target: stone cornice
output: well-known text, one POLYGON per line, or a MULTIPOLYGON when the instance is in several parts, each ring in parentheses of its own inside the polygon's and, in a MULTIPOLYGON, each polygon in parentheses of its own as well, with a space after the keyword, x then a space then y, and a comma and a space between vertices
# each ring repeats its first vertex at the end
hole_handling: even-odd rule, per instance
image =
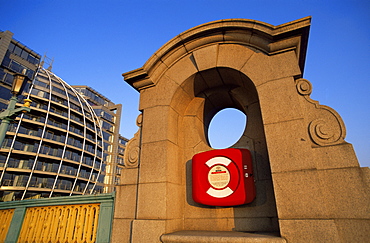
POLYGON ((201 46, 217 43, 236 43, 250 46, 255 49, 268 55, 272 55, 286 51, 294 50, 302 72, 303 73, 305 61, 311 17, 306 17, 301 19, 280 25, 274 26, 263 22, 246 19, 228 19, 211 22, 197 26, 182 33, 170 40, 154 53, 141 68, 122 74, 126 82, 139 91, 146 88, 153 86, 156 82, 150 78, 152 72, 162 65, 170 66, 174 62, 183 55, 190 53, 201 46))

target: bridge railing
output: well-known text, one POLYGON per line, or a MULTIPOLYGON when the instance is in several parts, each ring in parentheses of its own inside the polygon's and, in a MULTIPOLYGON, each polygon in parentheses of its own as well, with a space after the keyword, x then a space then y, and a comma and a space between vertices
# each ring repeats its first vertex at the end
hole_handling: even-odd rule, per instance
POLYGON ((82 242, 86 243, 101 242, 105 243, 110 241, 114 208, 114 201, 115 193, 110 194, 88 195, 79 196, 61 197, 42 199, 35 199, 19 201, 3 202, 0 203, 0 243, 31 242, 36 242, 40 243, 47 242, 82 242))

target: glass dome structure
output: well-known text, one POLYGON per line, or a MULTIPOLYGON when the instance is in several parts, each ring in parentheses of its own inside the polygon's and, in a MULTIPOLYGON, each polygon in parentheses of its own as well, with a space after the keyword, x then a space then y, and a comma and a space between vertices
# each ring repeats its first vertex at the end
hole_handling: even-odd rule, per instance
POLYGON ((91 106, 77 91, 59 77, 46 69, 39 67, 34 79, 25 96, 32 100, 31 112, 22 114, 11 126, 0 152, 0 201, 5 201, 62 196, 101 193, 103 189, 105 165, 103 161, 103 135, 98 118, 91 106))

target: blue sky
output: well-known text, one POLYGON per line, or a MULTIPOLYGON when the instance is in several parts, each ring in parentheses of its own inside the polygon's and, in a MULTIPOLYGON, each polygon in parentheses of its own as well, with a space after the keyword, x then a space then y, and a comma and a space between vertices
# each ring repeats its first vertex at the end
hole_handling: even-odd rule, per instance
POLYGON ((347 129, 346 141, 353 144, 361 166, 370 166, 370 97, 369 93, 370 87, 369 71, 370 57, 370 0, 325 0, 300 0, 245 0, 241 1, 201 0, 194 1, 164 0, 98 0, 62 0, 58 1, 44 0, 0 0, 0 29, 13 32, 16 39, 35 51, 54 59, 53 72, 72 85, 88 85, 108 97, 114 102, 123 104, 123 112, 121 133, 130 139, 137 130, 135 123, 138 112, 138 102, 139 94, 123 81, 121 74, 141 67, 154 52, 168 41, 185 30, 210 21, 232 18, 253 19, 275 25, 281 24, 308 16, 312 16, 312 23, 310 33, 304 77, 314 85, 311 98, 336 110, 342 117, 347 129))

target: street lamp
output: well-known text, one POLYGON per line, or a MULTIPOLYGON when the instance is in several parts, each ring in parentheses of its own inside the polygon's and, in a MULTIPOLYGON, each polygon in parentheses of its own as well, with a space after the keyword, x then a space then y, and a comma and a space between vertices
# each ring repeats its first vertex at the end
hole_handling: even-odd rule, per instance
POLYGON ((0 129, 0 149, 1 147, 3 142, 10 123, 14 121, 17 116, 23 112, 30 112, 30 105, 32 101, 28 99, 23 100, 25 101, 25 102, 24 106, 16 109, 15 108, 18 98, 17 98, 22 92, 26 85, 28 79, 26 75, 17 73, 14 76, 13 82, 11 90, 12 96, 10 99, 8 106, 6 110, 0 113, 0 118, 1 122, 0 129))

